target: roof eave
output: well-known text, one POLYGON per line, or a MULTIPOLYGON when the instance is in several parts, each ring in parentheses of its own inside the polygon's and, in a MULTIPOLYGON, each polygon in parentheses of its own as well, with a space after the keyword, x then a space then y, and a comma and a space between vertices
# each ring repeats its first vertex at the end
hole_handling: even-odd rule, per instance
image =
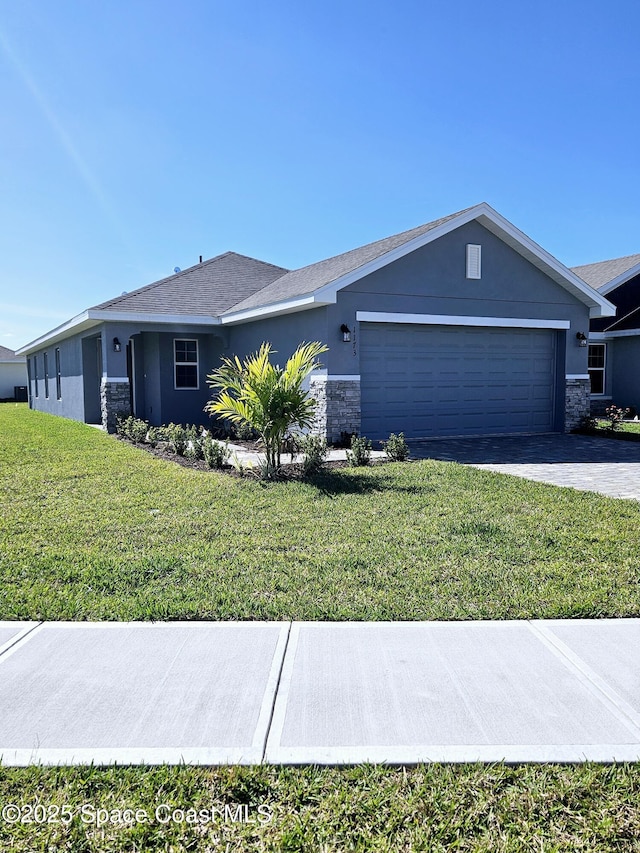
POLYGON ((272 303, 263 306, 259 306, 238 311, 231 311, 221 316, 222 325, 232 325, 256 319, 264 319, 319 307, 335 302, 337 300, 328 298, 320 299, 317 292, 312 294, 272 303))
POLYGON ((598 289, 598 292, 603 295, 609 293, 636 276, 640 274, 640 263, 631 267, 598 289))
POLYGON ((287 313, 315 306, 308 304, 330 304, 336 301, 338 291, 376 271, 470 222, 476 220, 542 271, 588 306, 590 318, 614 316, 617 308, 602 295, 498 213, 484 201, 384 254, 324 285, 302 298, 271 303, 244 311, 229 313, 223 317, 223 323, 236 323, 251 319, 287 313))
POLYGON ((158 314, 158 313, 123 311, 98 309, 92 308, 84 311, 75 317, 17 350, 16 354, 27 355, 40 349, 45 345, 51 345, 74 335, 98 326, 101 322, 143 323, 183 325, 215 326, 220 325, 220 318, 212 315, 158 314))

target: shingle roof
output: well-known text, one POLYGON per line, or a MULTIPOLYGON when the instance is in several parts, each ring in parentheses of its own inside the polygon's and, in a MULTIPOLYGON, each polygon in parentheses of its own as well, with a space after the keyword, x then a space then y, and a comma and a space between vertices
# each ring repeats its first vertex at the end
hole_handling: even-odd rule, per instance
POLYGON ((640 264, 640 254, 637 254, 576 267, 572 267, 572 271, 579 276, 592 287, 599 289, 604 286, 609 282, 636 266, 640 264))
POLYGON ((121 311, 194 315, 220 315, 234 305, 288 272, 286 269, 232 252, 227 252, 154 283, 94 306, 96 310, 113 309, 121 311))
POLYGON ((321 287, 330 283, 419 236, 420 236, 471 209, 471 207, 404 232, 400 233, 290 272, 276 279, 261 290, 255 292, 233 305, 229 310, 238 311, 249 309, 309 294, 321 287))
POLYGON ((6 362, 9 361, 24 362, 26 357, 17 355, 14 351, 10 349, 0 345, 0 361, 6 362))

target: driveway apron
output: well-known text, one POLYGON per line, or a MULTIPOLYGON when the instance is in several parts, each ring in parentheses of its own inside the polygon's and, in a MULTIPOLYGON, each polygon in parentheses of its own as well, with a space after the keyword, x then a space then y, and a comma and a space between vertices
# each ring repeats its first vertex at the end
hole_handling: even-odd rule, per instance
POLYGON ((578 435, 547 434, 543 435, 419 440, 410 442, 412 458, 451 461, 554 485, 595 492, 611 497, 640 500, 640 442, 634 442, 578 435))

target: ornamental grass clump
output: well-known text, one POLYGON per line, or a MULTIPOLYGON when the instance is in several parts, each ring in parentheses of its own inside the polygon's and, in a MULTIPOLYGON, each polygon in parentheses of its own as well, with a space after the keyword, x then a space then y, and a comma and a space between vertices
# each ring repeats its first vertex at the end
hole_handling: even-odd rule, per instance
POLYGON ((312 427, 315 414, 315 401, 301 385, 310 372, 321 368, 318 356, 328 349, 321 342, 302 343, 288 360, 283 368, 270 362, 272 350, 271 344, 263 343, 258 351, 241 361, 238 357, 223 358, 221 366, 207 377, 208 384, 218 395, 205 406, 206 411, 230 421, 235 427, 249 425, 258 433, 265 452, 264 465, 260 466, 261 476, 268 479, 276 476, 279 470, 282 444, 286 435, 294 429, 303 429, 312 427))

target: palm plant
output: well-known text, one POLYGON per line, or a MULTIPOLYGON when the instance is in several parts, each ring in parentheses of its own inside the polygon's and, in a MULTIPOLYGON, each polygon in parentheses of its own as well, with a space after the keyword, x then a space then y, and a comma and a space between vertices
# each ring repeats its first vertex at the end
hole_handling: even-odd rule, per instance
POLYGON ((318 342, 302 343, 288 360, 283 368, 270 362, 272 350, 271 344, 263 343, 258 352, 246 357, 242 363, 237 356, 222 359, 222 365, 207 377, 207 383, 214 390, 218 389, 217 397, 207 403, 205 410, 228 420, 235 424, 248 424, 257 431, 264 446, 266 457, 264 469, 268 477, 280 468, 281 445, 286 434, 293 428, 310 428, 314 422, 315 402, 303 388, 302 383, 311 371, 319 368, 318 356, 327 350, 326 346, 318 342))

